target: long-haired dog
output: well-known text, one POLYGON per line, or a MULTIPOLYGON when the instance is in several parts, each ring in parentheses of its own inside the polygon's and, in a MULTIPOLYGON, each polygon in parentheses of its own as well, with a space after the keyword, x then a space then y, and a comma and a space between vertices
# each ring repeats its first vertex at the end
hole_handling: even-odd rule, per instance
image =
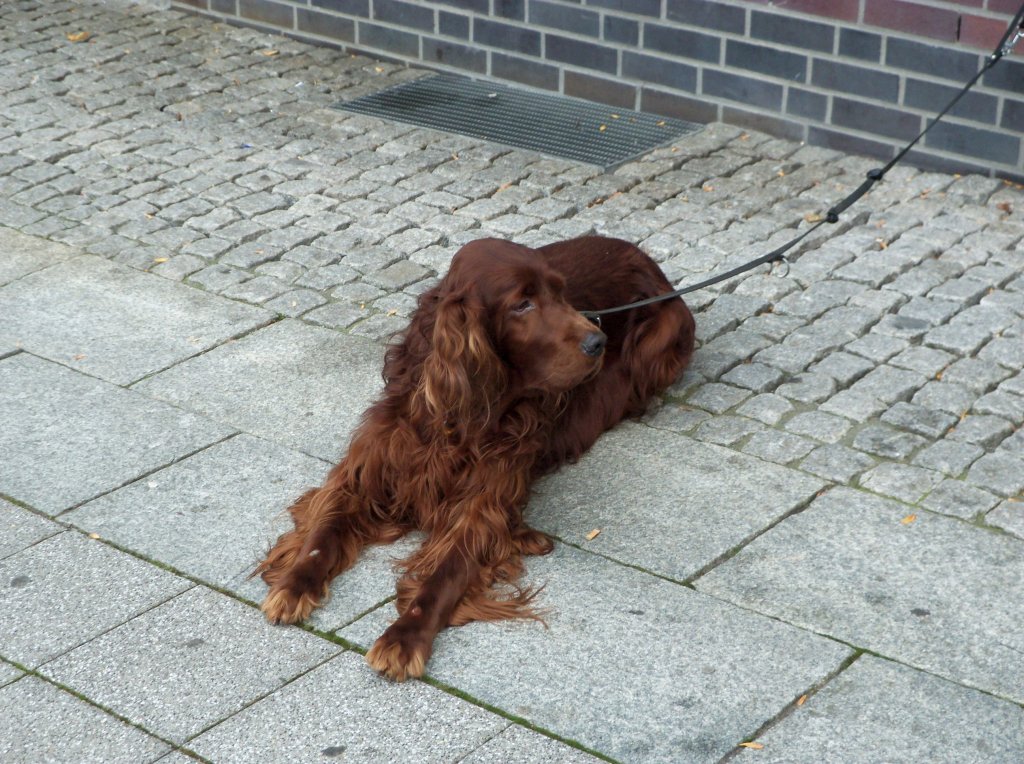
POLYGON ((533 249, 496 239, 475 240, 459 250, 442 282, 422 295, 404 336, 385 353, 383 396, 367 410, 344 457, 320 487, 308 491, 289 509, 295 528, 279 538, 256 570, 270 587, 261 608, 271 622, 300 622, 328 596, 330 580, 354 564, 364 545, 393 541, 415 528, 428 534, 425 543, 404 562, 397 588, 398 617, 365 656, 372 667, 395 680, 421 676, 439 630, 473 621, 537 616, 530 603, 537 591, 515 586, 524 569, 523 556, 551 552, 552 540, 524 523, 522 515, 534 479, 583 454, 601 434, 624 418, 643 414, 650 398, 671 384, 687 364, 693 349, 694 323, 690 311, 679 297, 606 317, 601 329, 578 312, 616 306, 672 290, 658 266, 634 244, 602 237, 586 237, 533 249))

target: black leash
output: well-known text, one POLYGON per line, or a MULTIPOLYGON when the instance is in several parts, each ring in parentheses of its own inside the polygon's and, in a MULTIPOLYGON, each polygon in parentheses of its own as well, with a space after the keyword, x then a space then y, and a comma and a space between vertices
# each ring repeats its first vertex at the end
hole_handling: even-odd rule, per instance
POLYGON ((795 246, 825 223, 833 224, 839 221, 839 216, 862 197, 894 167, 961 99, 977 82, 980 78, 1002 58, 1010 53, 1017 42, 1024 34, 1024 4, 1022 4, 993 53, 987 57, 983 66, 926 127, 884 166, 870 170, 862 184, 846 197, 830 208, 821 219, 805 231, 788 242, 768 253, 725 272, 700 282, 666 293, 612 308, 589 311, 579 311, 587 318, 598 319, 603 315, 620 312, 671 299, 716 284, 764 264, 782 260, 786 252, 795 246))

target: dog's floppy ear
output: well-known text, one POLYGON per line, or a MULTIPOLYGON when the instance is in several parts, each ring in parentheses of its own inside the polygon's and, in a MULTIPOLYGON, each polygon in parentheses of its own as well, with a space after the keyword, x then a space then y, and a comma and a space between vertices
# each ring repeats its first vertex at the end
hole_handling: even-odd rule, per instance
POLYGON ((494 349, 488 332, 486 311, 468 288, 439 294, 431 336, 431 348, 424 362, 423 375, 423 389, 426 405, 431 414, 441 423, 480 423, 480 418, 487 419, 491 403, 505 384, 504 368, 494 349))

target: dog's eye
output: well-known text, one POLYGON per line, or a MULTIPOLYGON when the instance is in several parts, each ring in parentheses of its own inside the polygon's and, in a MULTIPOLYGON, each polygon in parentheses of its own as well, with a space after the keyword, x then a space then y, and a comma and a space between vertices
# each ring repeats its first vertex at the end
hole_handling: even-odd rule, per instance
POLYGON ((527 313, 535 307, 532 301, 533 300, 525 299, 517 303, 513 308, 513 313, 521 315, 527 313))

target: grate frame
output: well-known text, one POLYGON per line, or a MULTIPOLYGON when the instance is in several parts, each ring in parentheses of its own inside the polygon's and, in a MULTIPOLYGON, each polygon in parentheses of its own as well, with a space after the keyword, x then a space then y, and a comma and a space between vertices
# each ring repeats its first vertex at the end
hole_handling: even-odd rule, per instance
POLYGON ((469 136, 517 148, 532 150, 546 155, 588 163, 610 170, 653 149, 702 130, 703 125, 637 111, 625 110, 566 96, 554 95, 446 74, 437 74, 395 85, 355 99, 334 104, 336 109, 469 136))

